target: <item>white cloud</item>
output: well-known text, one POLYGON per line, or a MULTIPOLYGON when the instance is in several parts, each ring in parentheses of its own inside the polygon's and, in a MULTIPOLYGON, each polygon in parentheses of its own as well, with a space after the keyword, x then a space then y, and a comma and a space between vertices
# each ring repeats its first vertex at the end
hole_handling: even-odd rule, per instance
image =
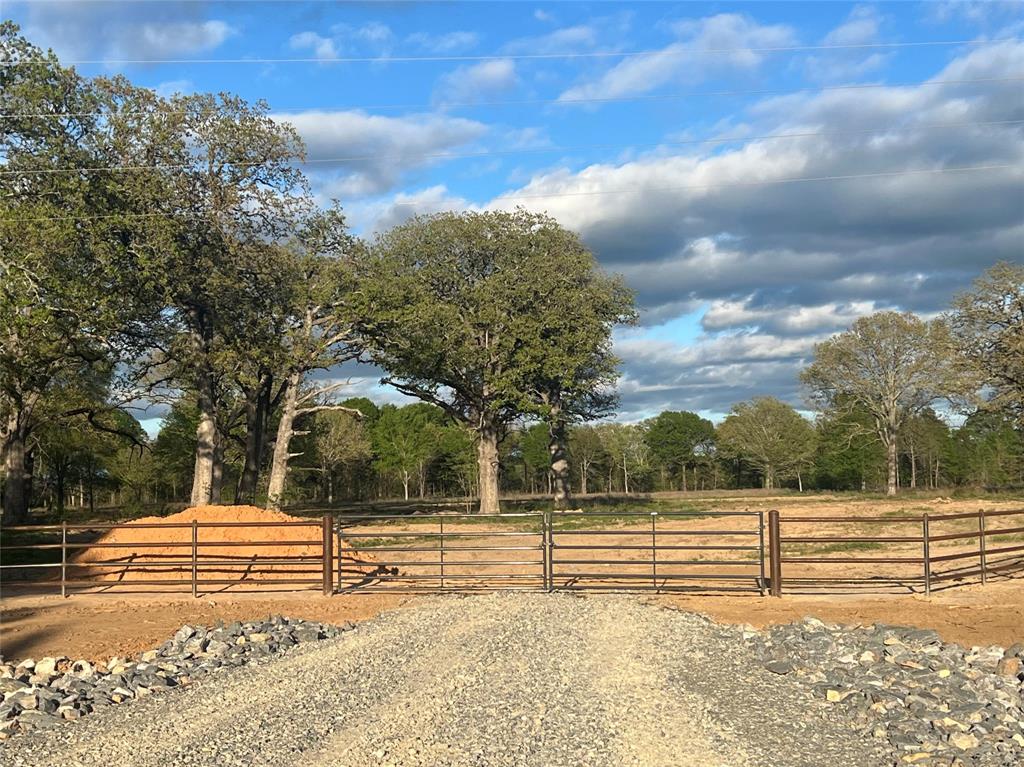
MULTIPOLYGON (((820 81, 833 81, 858 77, 881 68, 891 60, 892 54, 854 49, 829 51, 807 56, 805 60, 805 70, 810 78, 820 81)), ((874 6, 856 6, 844 22, 829 32, 820 42, 824 46, 865 45, 881 42, 881 30, 884 19, 874 6)))
POLYGON ((435 54, 449 54, 474 48, 479 43, 479 36, 476 32, 464 31, 454 31, 437 35, 424 32, 418 32, 410 35, 405 39, 410 43, 435 54))
POLYGON ((119 4, 66 0, 59 0, 54 2, 28 3, 15 6, 23 10, 18 16, 27 37, 42 47, 52 47, 62 59, 110 59, 151 60, 205 52, 217 48, 239 31, 223 20, 205 18, 205 4, 169 0, 165 3, 119 4))
POLYGON ((308 111, 277 117, 282 121, 294 124, 307 146, 307 159, 316 161, 309 169, 325 197, 339 196, 343 198, 380 194, 394 188, 410 170, 439 162, 441 158, 428 157, 480 139, 488 131, 486 126, 473 120, 429 114, 418 114, 394 117, 367 114, 361 111, 308 111), (332 167, 322 162, 334 158, 349 158, 332 167))
POLYGON ((681 39, 647 55, 626 58, 613 66, 597 79, 585 82, 565 90, 559 98, 566 101, 595 98, 611 98, 646 93, 669 83, 697 82, 714 73, 733 70, 750 71, 758 68, 768 55, 748 49, 784 46, 794 44, 795 34, 791 27, 784 25, 761 25, 746 16, 728 13, 697 20, 682 20, 669 25, 681 39), (709 53, 728 49, 729 53, 709 53))
POLYGON ((355 44, 365 45, 377 51, 384 51, 389 49, 395 38, 394 34, 388 25, 378 21, 371 21, 360 25, 352 25, 345 23, 333 24, 330 29, 331 35, 336 42, 345 41, 355 44))
POLYGON ((872 314, 881 308, 873 301, 831 302, 815 306, 799 305, 758 304, 754 295, 738 299, 720 299, 713 301, 703 315, 702 324, 706 330, 713 331, 747 326, 781 335, 796 335, 842 330, 861 317, 872 314))
POLYGON ((515 62, 509 58, 484 61, 476 64, 460 67, 440 77, 433 98, 435 104, 442 104, 454 102, 473 102, 494 94, 512 90, 518 83, 515 62))
POLYGON ((199 23, 182 22, 172 23, 147 23, 140 26, 137 30, 139 41, 128 48, 133 51, 144 50, 149 52, 148 58, 158 58, 183 53, 195 53, 210 50, 217 47, 237 31, 223 21, 212 20, 199 23))
POLYGON ((1024 2, 1020 0, 937 0, 926 4, 929 18, 936 22, 964 21, 980 26, 985 26, 994 22, 999 24, 1008 17, 1019 18, 1024 11, 1024 2))
POLYGON ((323 37, 316 33, 311 31, 305 31, 292 35, 289 41, 289 45, 292 49, 299 50, 311 50, 318 59, 333 59, 338 57, 338 52, 333 40, 329 38, 323 37))
MULTIPOLYGON (((714 410, 755 394, 774 394, 797 404, 801 401, 796 375, 813 343, 863 315, 884 308, 908 309, 928 315, 947 307, 951 296, 996 260, 1020 261, 1024 227, 1024 128, 1011 124, 937 129, 931 126, 953 123, 1024 120, 1017 82, 982 85, 930 85, 802 94, 762 100, 735 119, 753 134, 790 133, 820 134, 782 140, 752 139, 728 149, 699 147, 573 169, 559 166, 535 173, 526 183, 486 207, 507 209, 518 205, 549 213, 582 236, 606 268, 621 273, 636 291, 648 325, 665 322, 700 305, 707 334, 689 346, 631 336, 615 345, 625 362, 623 397, 626 416, 670 406, 714 410), (1007 165, 1002 170, 756 186, 747 182, 977 165, 1007 165)), ((973 47, 934 75, 934 81, 1008 77, 1024 70, 1024 42, 973 47)))
POLYGON ((547 54, 573 52, 593 48, 598 44, 598 30, 595 23, 583 25, 577 25, 558 29, 543 35, 520 38, 507 43, 504 47, 504 51, 508 53, 520 53, 547 54))
POLYGON ((477 209, 465 199, 452 193, 443 185, 436 185, 414 192, 400 192, 389 199, 360 202, 346 207, 346 211, 353 226, 365 235, 384 231, 403 222, 416 215, 436 213, 443 211, 455 211, 477 209))
POLYGON ((190 93, 194 91, 194 85, 192 81, 187 79, 181 79, 162 82, 154 89, 159 96, 168 97, 179 93, 184 94, 190 93))

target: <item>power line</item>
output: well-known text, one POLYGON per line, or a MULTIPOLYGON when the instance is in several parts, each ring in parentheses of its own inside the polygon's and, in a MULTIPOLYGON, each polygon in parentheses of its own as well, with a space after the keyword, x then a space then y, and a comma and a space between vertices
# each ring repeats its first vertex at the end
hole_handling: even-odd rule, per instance
MULTIPOLYGON (((1018 168, 1018 165, 1008 164, 926 169, 909 169, 897 171, 811 177, 798 177, 768 180, 659 187, 639 187, 595 190, 589 191, 530 194, 510 194, 493 197, 490 201, 588 196, 611 194, 623 194, 635 191, 654 192, 666 192, 705 189, 764 186, 788 184, 893 177, 909 175, 934 175, 1018 168)), ((9 219, 12 222, 68 221, 135 218, 202 218, 204 214, 155 212, 151 213, 127 213, 78 216, 26 217, 9 219)), ((415 207, 423 202, 408 202, 404 203, 394 203, 394 207, 415 207)))
MULTIPOLYGON (((600 59, 641 57, 654 55, 686 56, 726 55, 736 53, 767 53, 842 50, 859 50, 934 47, 964 45, 994 45, 1006 42, 1019 42, 1014 37, 994 40, 957 40, 780 46, 691 49, 682 47, 631 51, 607 51, 511 54, 426 56, 318 57, 190 59, 108 59, 63 61, 63 65, 99 65, 110 66, 143 64, 147 65, 234 64, 292 64, 383 63, 478 62, 510 60, 600 59)), ((22 61, 0 62, 0 66, 9 67, 38 65, 49 66, 51 62, 43 60, 26 60, 22 61)))
MULTIPOLYGON (((896 171, 811 177, 798 177, 760 181, 738 182, 722 182, 707 184, 661 187, 641 187, 570 192, 531 194, 515 194, 501 195, 491 198, 491 202, 497 200, 536 199, 562 197, 571 197, 626 193, 633 191, 660 192, 739 187, 750 187, 781 184, 847 180, 858 179, 893 177, 908 175, 939 174, 1016 168, 1020 166, 1011 164, 928 169, 911 169, 896 171)), ((395 203, 396 206, 414 206, 421 203, 395 203)))
MULTIPOLYGON (((422 103, 410 104, 347 105, 319 107, 291 108, 275 110, 270 114, 277 117, 313 112, 396 110, 433 110, 437 108, 478 108, 504 106, 564 105, 635 102, 651 102, 689 98, 745 96, 783 95, 818 92, 957 85, 1017 82, 1024 82, 1024 77, 989 78, 941 80, 857 84, 777 89, 759 89, 708 91, 631 96, 530 99, 517 100, 422 103)), ((10 113, 0 114, 0 118, 21 118, 58 119, 70 117, 102 117, 113 113, 106 111, 82 111, 78 112, 62 112, 10 113)), ((116 114, 123 115, 157 114, 162 115, 185 115, 187 110, 126 110, 116 114)))
MULTIPOLYGON (((938 130, 955 128, 1003 126, 1024 124, 1024 120, 1004 120, 972 122, 925 124, 902 127, 893 126, 867 129, 727 136, 712 138, 625 144, 602 144, 524 148, 501 150, 481 150, 473 152, 421 152, 356 155, 308 160, 296 163, 300 165, 329 164, 375 160, 419 158, 428 159, 454 159, 523 154, 543 154, 582 151, 730 143, 736 142, 850 135, 892 134, 896 130, 938 130)), ((190 168, 192 164, 175 164, 171 165, 141 165, 74 167, 9 170, 0 170, 0 176, 29 175, 46 175, 62 173, 81 173, 107 171, 137 171, 182 170, 190 168)), ((256 167, 266 163, 229 161, 225 164, 239 167, 256 167)))

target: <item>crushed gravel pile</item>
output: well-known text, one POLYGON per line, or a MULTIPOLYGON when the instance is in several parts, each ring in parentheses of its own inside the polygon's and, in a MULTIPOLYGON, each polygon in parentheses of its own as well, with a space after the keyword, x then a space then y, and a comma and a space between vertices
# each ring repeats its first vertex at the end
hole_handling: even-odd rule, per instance
POLYGON ((301 643, 331 638, 353 628, 353 623, 338 627, 274 616, 265 621, 236 623, 211 628, 183 626, 164 644, 133 659, 113 658, 102 665, 64 657, 23 660, 16 665, 0 663, 0 692, 4 693, 0 707, 0 740, 35 730, 53 730, 67 721, 74 721, 110 706, 143 698, 155 693, 187 685, 206 675, 250 663, 257 663, 301 643))
MULTIPOLYGON (((1020 651, 948 646, 931 633, 880 626, 846 629, 810 620, 761 632, 716 624, 698 615, 654 607, 628 596, 506 594, 436 598, 380 616, 338 636, 321 626, 323 637, 190 685, 186 685, 56 727, 11 738, 0 749, 5 767, 80 766, 251 765, 255 767, 504 767, 882 767, 910 764, 1007 767, 1024 763, 1018 740, 1020 679, 1012 673, 1020 651)), ((197 646, 190 627, 159 651, 191 654, 203 664, 221 645, 197 646)))
POLYGON ((889 626, 843 627, 808 618, 801 623, 773 627, 763 633, 749 630, 743 635, 769 671, 800 680, 815 701, 842 712, 855 726, 861 738, 884 740, 893 746, 902 763, 922 765, 987 765, 1019 767, 1024 761, 1024 643, 1005 649, 996 646, 967 648, 945 642, 933 631, 889 626))

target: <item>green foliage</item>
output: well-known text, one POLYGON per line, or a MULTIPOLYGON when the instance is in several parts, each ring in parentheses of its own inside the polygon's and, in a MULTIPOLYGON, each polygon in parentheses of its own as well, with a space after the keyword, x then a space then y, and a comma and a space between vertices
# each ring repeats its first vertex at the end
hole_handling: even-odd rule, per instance
POLYGON ((969 417, 953 436, 947 460, 948 469, 954 483, 986 488, 993 488, 1001 485, 1024 486, 1024 431, 1015 427, 1013 418, 998 412, 978 412, 969 417))
POLYGON ((576 238, 548 217, 521 211, 511 213, 445 214, 416 218, 378 237, 364 266, 359 307, 366 344, 372 359, 389 372, 386 380, 403 392, 435 404, 474 429, 482 423, 504 426, 524 414, 546 415, 551 405, 539 402, 538 388, 568 392, 580 414, 605 408, 601 395, 614 378, 614 359, 609 352, 611 326, 627 312, 628 295, 618 282, 598 273, 593 257, 576 238))
POLYGON ((815 483, 819 488, 834 490, 859 490, 876 487, 885 480, 885 452, 875 433, 874 425, 870 415, 861 408, 842 408, 835 411, 829 411, 819 416, 816 423, 818 446, 813 469, 815 483))
POLYGON ((692 412, 666 411, 647 422, 644 438, 655 460, 667 469, 670 475, 674 477, 682 476, 684 488, 686 469, 700 460, 705 460, 713 453, 716 437, 715 426, 709 421, 692 412))
POLYGON ((898 441, 901 432, 911 418, 954 389, 952 359, 953 355, 947 326, 939 321, 925 322, 913 314, 887 311, 858 319, 848 330, 816 346, 814 362, 801 373, 801 380, 808 387, 815 402, 825 410, 862 409, 871 415, 875 433, 887 450, 887 493, 895 494, 898 484, 898 441))
POLYGON ((958 393, 987 408, 1009 414, 1020 428, 1024 428, 1024 265, 1003 262, 995 265, 975 281, 973 288, 957 297, 949 321, 957 350, 956 360, 961 383, 958 393))
POLYGON ((813 426, 789 405, 771 397, 761 397, 735 405, 718 430, 720 447, 726 454, 751 464, 760 472, 765 488, 775 488, 779 479, 795 476, 811 464, 814 455, 816 438, 813 426))

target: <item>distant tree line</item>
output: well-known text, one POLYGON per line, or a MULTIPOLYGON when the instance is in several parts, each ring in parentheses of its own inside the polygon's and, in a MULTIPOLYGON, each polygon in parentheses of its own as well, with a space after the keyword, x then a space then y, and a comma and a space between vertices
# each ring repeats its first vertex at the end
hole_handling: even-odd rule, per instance
MULTIPOLYGON (((737 404, 719 426, 686 411, 667 411, 638 424, 578 424, 569 428, 568 455, 570 492, 581 495, 755 488, 840 491, 886 491, 888 450, 871 432, 872 417, 866 411, 822 416, 811 422, 786 403, 768 397, 737 404)), ((437 407, 424 403, 395 406, 360 398, 345 400, 344 405, 363 414, 360 418, 345 410, 316 413, 294 447, 303 454, 294 460, 288 486, 288 502, 328 506, 349 502, 397 499, 477 499, 477 454, 472 434, 437 407)), ((184 401, 174 404, 159 434, 144 452, 122 438, 83 426, 59 433, 41 430, 36 451, 36 501, 52 509, 122 506, 137 509, 188 502, 194 464, 196 409, 184 401)), ((1024 432, 1005 414, 979 410, 954 427, 929 408, 914 416, 900 433, 897 469, 898 488, 928 490, 963 488, 992 491, 1024 488, 1024 432)), ((499 446, 501 493, 510 495, 554 496, 547 424, 539 423, 511 428, 499 446)), ((240 444, 228 447, 224 459, 224 502, 233 502, 245 461, 240 444)), ((123 424, 145 439, 138 424, 123 424)))

